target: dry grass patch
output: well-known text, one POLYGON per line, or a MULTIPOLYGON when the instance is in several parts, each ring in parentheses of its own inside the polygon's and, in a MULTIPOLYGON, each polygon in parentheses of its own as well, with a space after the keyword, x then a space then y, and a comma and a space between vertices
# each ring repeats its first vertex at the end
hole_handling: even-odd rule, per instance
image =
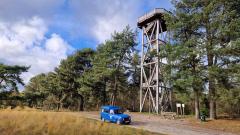
POLYGON ((155 133, 151 133, 143 130, 135 129, 124 126, 120 126, 115 124, 107 123, 103 123, 99 121, 84 118, 76 115, 76 113, 66 112, 50 112, 28 111, 4 110, 0 110, 0 131, 1 135, 38 135, 158 135, 155 133))
POLYGON ((207 122, 200 122, 200 121, 193 118, 187 118, 187 119, 191 125, 199 127, 201 127, 205 128, 218 130, 223 131, 235 133, 239 134, 240 132, 240 119, 223 119, 211 120, 207 120, 207 122))

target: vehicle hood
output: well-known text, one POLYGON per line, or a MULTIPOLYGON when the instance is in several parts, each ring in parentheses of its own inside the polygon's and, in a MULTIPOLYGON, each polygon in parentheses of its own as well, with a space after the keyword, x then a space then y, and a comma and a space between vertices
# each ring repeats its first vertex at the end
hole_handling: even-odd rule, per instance
POLYGON ((117 116, 122 118, 126 118, 131 117, 129 115, 125 114, 114 114, 117 116))

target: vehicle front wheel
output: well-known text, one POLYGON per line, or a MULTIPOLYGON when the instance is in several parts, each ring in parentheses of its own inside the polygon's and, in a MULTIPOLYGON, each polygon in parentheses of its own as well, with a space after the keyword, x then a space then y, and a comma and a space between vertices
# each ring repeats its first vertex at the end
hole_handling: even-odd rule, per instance
POLYGON ((101 121, 105 122, 105 119, 103 118, 101 118, 101 121))
POLYGON ((120 125, 121 123, 121 121, 119 120, 117 120, 117 124, 120 125))

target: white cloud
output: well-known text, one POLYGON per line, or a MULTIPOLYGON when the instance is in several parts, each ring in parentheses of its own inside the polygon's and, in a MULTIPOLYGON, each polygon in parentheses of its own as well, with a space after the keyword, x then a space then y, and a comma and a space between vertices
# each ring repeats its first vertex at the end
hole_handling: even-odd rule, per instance
POLYGON ((122 30, 125 26, 129 25, 132 27, 136 27, 136 21, 138 17, 141 12, 145 12, 140 10, 142 1, 141 3, 137 0, 129 0, 131 1, 119 0, 115 1, 111 0, 97 0, 93 1, 85 0, 77 1, 79 0, 74 0, 69 3, 69 4, 72 10, 74 11, 77 22, 79 22, 79 29, 81 29, 81 33, 86 35, 91 36, 99 43, 103 42, 111 37, 111 35, 114 31, 118 31, 122 30))
POLYGON ((59 56, 63 56, 65 55, 67 50, 72 50, 72 49, 68 44, 67 42, 63 40, 60 36, 56 34, 52 34, 50 39, 47 40, 45 44, 45 47, 48 53, 49 52, 51 54, 53 54, 59 56))
POLYGON ((112 5, 107 7, 105 10, 106 10, 105 14, 99 15, 99 17, 96 17, 96 22, 92 30, 95 37, 99 42, 104 42, 105 40, 110 38, 112 33, 115 31, 120 31, 126 27, 128 25, 129 25, 133 28, 135 28, 137 19, 141 13, 141 4, 140 2, 136 0, 125 1, 119 0, 121 1, 114 1, 112 5))
MULTIPOLYGON (((25 82, 27 82, 32 76, 42 72, 47 72, 53 70, 54 67, 58 65, 60 60, 66 57, 68 51, 72 49, 65 40, 78 41, 82 39, 89 39, 100 43, 110 38, 112 32, 122 30, 128 23, 131 27, 136 28, 136 19, 150 9, 157 7, 163 7, 164 3, 169 3, 169 0, 165 0, 161 1, 157 0, 126 0, 50 0, 0 0, 0 62, 3 62, 7 64, 31 65, 31 70, 23 75, 25 82), (64 34, 64 39, 55 32, 64 34), (50 30, 52 33, 48 34, 50 30), (39 16, 37 17, 31 17, 33 16, 39 16)), ((82 44, 77 48, 82 48, 86 44, 82 44)), ((94 45, 86 47, 95 47, 94 45)))
POLYGON ((24 18, 28 18, 37 15, 44 19, 47 24, 61 32, 62 31, 66 33, 68 39, 88 38, 92 39, 98 42, 102 42, 110 37, 112 32, 122 30, 128 23, 132 28, 136 28, 136 24, 137 18, 145 13, 145 12, 157 7, 170 7, 170 0, 130 0, 0 0, 0 20, 15 21, 24 18))
POLYGON ((68 43, 62 39, 60 35, 54 33, 53 32, 49 38, 45 37, 48 29, 46 24, 43 19, 38 17, 34 17, 29 19, 25 19, 14 23, 4 22, 0 22, 0 62, 4 62, 5 64, 9 64, 13 65, 15 64, 20 65, 31 66, 29 72, 23 74, 24 81, 27 83, 31 77, 37 74, 52 71, 59 63, 61 59, 66 58, 68 52, 72 49, 68 43))
POLYGON ((73 22, 76 22, 75 27, 78 27, 77 32, 78 30, 78 35, 85 35, 93 37, 98 42, 103 42, 111 37, 111 35, 114 31, 118 31, 122 30, 125 26, 129 25, 133 28, 137 28, 137 18, 141 16, 150 10, 158 7, 165 8, 163 7, 170 8, 170 0, 139 0, 95 0, 72 0, 68 2, 70 8, 73 12, 73 15, 75 19, 73 22))
POLYGON ((124 27, 128 25, 127 20, 122 19, 122 17, 117 15, 117 16, 112 17, 111 19, 107 18, 99 18, 97 22, 96 23, 96 24, 91 30, 93 34, 97 40, 97 41, 101 43, 105 41, 106 39, 110 39, 111 35, 114 31, 119 31, 123 29, 124 27))

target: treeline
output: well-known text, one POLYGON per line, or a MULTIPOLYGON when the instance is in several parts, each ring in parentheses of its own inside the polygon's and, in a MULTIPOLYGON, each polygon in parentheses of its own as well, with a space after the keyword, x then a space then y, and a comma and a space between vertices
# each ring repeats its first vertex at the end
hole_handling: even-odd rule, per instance
POLYGON ((20 76, 23 72, 27 72, 30 67, 20 66, 17 65, 13 66, 5 65, 1 63, 0 64, 0 108, 4 108, 8 106, 13 106, 20 105, 25 102, 24 101, 23 94, 18 92, 18 85, 24 85, 22 78, 20 76))
MULTIPOLYGON (((138 53, 136 50, 136 32, 127 27, 121 32, 117 32, 113 34, 111 39, 102 44, 98 45, 97 49, 95 50, 88 48, 78 50, 71 55, 70 55, 65 59, 61 61, 59 66, 55 68, 53 72, 39 74, 30 79, 29 83, 25 87, 24 91, 20 93, 15 89, 16 84, 14 82, 13 87, 8 89, 1 84, 1 103, 6 106, 11 105, 26 105, 32 107, 40 108, 46 110, 59 110, 66 109, 74 111, 79 111, 92 109, 96 110, 102 105, 106 104, 119 105, 131 110, 136 111, 138 110, 137 98, 139 83, 139 60, 138 53), (16 98, 11 98, 13 94, 16 98)), ((19 80, 19 76, 13 79, 22 84, 22 80, 19 80)), ((6 75, 12 73, 10 70, 6 75)), ((5 76, 1 76, 1 78, 5 78, 5 76)), ((12 76, 16 76, 13 73, 12 76)))
MULTIPOLYGON (((240 116, 240 8, 237 6, 240 1, 236 0, 222 1, 224 0, 199 0, 195 1, 183 0, 178 1, 173 1, 174 7, 172 14, 165 16, 167 27, 172 36, 171 42, 166 45, 160 47, 160 57, 166 57, 168 62, 165 66, 160 68, 164 74, 164 79, 171 82, 173 93, 172 101, 174 105, 177 102, 186 104, 186 111, 189 115, 195 113, 196 118, 199 118, 200 112, 210 116, 211 119, 215 119, 218 114, 227 114, 231 116, 240 116)), ((23 92, 18 92, 16 87, 18 83, 22 83, 21 78, 18 76, 23 72, 27 71, 28 67, 25 67, 0 65, 0 87, 1 105, 5 106, 12 105, 27 105, 33 107, 38 107, 47 110, 57 110, 66 109, 74 111, 89 110, 97 110, 101 105, 108 104, 116 104, 132 111, 139 111, 140 61, 140 57, 137 48, 137 33, 127 26, 123 31, 114 33, 111 38, 104 43, 99 45, 96 50, 90 49, 89 48, 76 51, 65 59, 61 61, 60 65, 53 71, 45 74, 40 74, 32 78, 25 88, 23 92)))
MULTIPOLYGON (((239 0, 179 0, 173 0, 172 2, 175 8, 172 12, 173 14, 168 17, 166 22, 168 27, 172 32, 173 40, 172 44, 165 49, 169 62, 168 64, 173 72, 170 77, 173 83, 174 90, 179 90, 181 91, 180 95, 187 94, 185 100, 188 100, 190 94, 194 99, 195 112, 196 118, 199 118, 200 108, 205 110, 206 114, 209 114, 211 119, 215 119, 218 113, 222 113, 226 112, 229 114, 240 114, 240 77, 240 15, 239 0)), ((190 102, 185 101, 186 104, 190 102)))
POLYGON ((136 34, 128 27, 121 32, 117 33, 117 32, 112 35, 112 39, 108 40, 103 44, 98 45, 96 51, 88 48, 76 51, 75 53, 67 57, 67 59, 61 61, 60 65, 53 71, 46 74, 41 74, 33 77, 25 88, 24 93, 26 99, 29 106, 39 106, 45 109, 63 109, 76 110, 80 111, 86 109, 98 109, 101 105, 108 104, 121 104, 126 108, 130 108, 135 111, 136 102, 135 97, 138 92, 138 80, 137 65, 139 65, 139 59, 135 49, 136 45, 136 34))

